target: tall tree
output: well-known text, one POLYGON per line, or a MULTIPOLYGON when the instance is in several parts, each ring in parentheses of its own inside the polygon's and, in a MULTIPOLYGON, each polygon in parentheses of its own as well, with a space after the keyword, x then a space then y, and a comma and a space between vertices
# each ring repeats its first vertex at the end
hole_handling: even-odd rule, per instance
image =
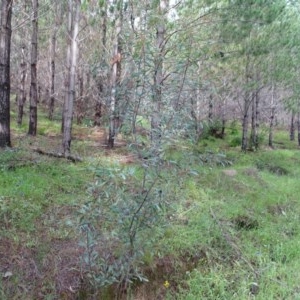
POLYGON ((54 4, 55 13, 54 18, 55 18, 54 27, 52 30, 50 41, 50 85, 49 102, 49 106, 48 117, 51 121, 53 119, 55 100, 55 83, 56 61, 56 57, 57 37, 58 31, 60 26, 62 22, 62 14, 59 9, 62 9, 61 4, 59 5, 56 1, 54 4))
POLYGON ((38 98, 37 75, 37 67, 38 45, 38 0, 32 0, 32 9, 33 13, 32 20, 32 28, 31 51, 31 73, 30 96, 30 108, 29 123, 29 127, 28 134, 34 136, 36 135, 37 131, 37 108, 38 98))
POLYGON ((25 56, 25 45, 23 45, 22 48, 22 53, 20 67, 20 77, 21 75, 19 86, 17 97, 18 107, 18 111, 17 122, 18 126, 21 126, 22 124, 24 110, 24 106, 26 99, 26 88, 25 86, 26 80, 27 66, 25 56))
POLYGON ((113 57, 111 62, 112 66, 111 75, 111 86, 110 109, 110 122, 109 126, 108 147, 113 149, 114 143, 116 133, 116 129, 118 126, 120 116, 119 115, 119 99, 120 91, 121 69, 122 52, 121 45, 121 36, 123 17, 123 0, 119 0, 114 2, 115 7, 115 34, 113 46, 113 57))
POLYGON ((1 1, 0 40, 0 147, 11 147, 10 128, 10 61, 11 39, 11 26, 12 8, 13 0, 3 0, 1 1))
POLYGON ((103 105, 105 94, 105 84, 107 79, 106 68, 106 64, 104 52, 106 51, 107 37, 107 22, 108 4, 105 0, 101 7, 101 36, 102 48, 103 52, 100 59, 101 70, 99 70, 99 74, 97 76, 97 96, 95 106, 94 122, 94 126, 100 126, 101 124, 102 113, 103 105))
POLYGON ((155 46, 156 50, 154 62, 153 85, 153 109, 151 119, 151 137, 152 141, 159 141, 161 137, 161 115, 162 97, 163 75, 163 64, 165 53, 165 47, 166 39, 165 41, 166 27, 166 15, 168 8, 169 4, 169 0, 159 0, 157 9, 158 13, 158 17, 156 29, 156 42, 155 46))
POLYGON ((75 97, 75 84, 76 70, 78 55, 78 35, 79 29, 80 7, 81 3, 80 0, 68 0, 68 28, 67 37, 68 41, 67 54, 67 64, 66 87, 66 91, 64 103, 63 118, 63 137, 62 144, 63 152, 66 157, 70 155, 71 143, 71 137, 73 114, 73 109, 75 97))

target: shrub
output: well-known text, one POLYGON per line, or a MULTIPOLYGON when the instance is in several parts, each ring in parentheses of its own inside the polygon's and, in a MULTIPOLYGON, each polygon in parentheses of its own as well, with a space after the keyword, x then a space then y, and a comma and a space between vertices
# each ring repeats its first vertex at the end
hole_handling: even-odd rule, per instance
POLYGON ((233 137, 229 143, 229 146, 232 147, 234 147, 241 146, 242 140, 240 136, 235 136, 234 139, 233 137))
POLYGON ((97 167, 93 170, 96 176, 95 181, 90 188, 90 201, 83 205, 79 211, 82 236, 81 244, 85 250, 82 259, 86 272, 86 279, 93 287, 106 287, 113 284, 117 284, 124 287, 137 280, 142 282, 147 280, 140 270, 146 251, 150 252, 157 237, 156 233, 161 225, 167 203, 164 195, 162 178, 159 168, 148 164, 141 169, 112 167, 97 167))

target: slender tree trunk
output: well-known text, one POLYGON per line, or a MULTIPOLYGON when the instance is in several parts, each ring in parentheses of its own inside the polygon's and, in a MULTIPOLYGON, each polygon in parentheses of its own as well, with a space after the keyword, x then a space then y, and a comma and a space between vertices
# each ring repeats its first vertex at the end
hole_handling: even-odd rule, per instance
POLYGON ((49 110, 48 114, 48 118, 51 120, 53 120, 54 109, 55 101, 55 71, 56 67, 55 63, 56 51, 57 31, 57 26, 55 26, 54 30, 53 30, 51 38, 50 51, 50 68, 51 76, 50 74, 51 79, 50 88, 49 110))
POLYGON ((295 140, 295 114, 293 111, 291 115, 290 131, 290 140, 293 141, 295 140))
POLYGON ((66 157, 70 155, 71 143, 72 120, 73 118, 73 110, 75 95, 75 80, 77 61, 78 43, 77 39, 79 27, 80 7, 80 0, 68 0, 68 10, 69 8, 68 17, 68 33, 67 38, 68 38, 67 61, 67 81, 66 92, 64 104, 63 121, 63 139, 62 143, 63 153, 66 157))
POLYGON ((122 48, 121 50, 120 36, 122 28, 122 20, 123 0, 120 0, 118 5, 119 9, 116 16, 116 20, 115 39, 113 47, 112 71, 111 74, 111 86, 110 109, 109 133, 108 138, 108 147, 113 149, 115 140, 116 130, 118 126, 119 118, 119 95, 121 71, 121 54, 122 48))
POLYGON ((196 97, 191 96, 190 99, 191 109, 190 113, 192 118, 194 121, 194 127, 196 135, 197 143, 199 139, 200 139, 201 131, 199 127, 198 113, 197 110, 197 103, 198 99, 197 98, 195 102, 195 99, 196 97))
POLYGON ((37 61, 38 39, 38 0, 32 0, 33 19, 32 20, 32 29, 31 52, 31 74, 30 97, 30 104, 29 123, 29 127, 28 134, 36 137, 37 131, 37 109, 38 97, 37 74, 37 61))
POLYGON ((20 66, 21 77, 20 82, 18 93, 18 110, 17 123, 19 127, 20 125, 21 127, 23 118, 24 110, 24 105, 26 101, 26 94, 25 83, 27 70, 26 66, 25 53, 25 46, 23 46, 22 49, 22 58, 20 66))
POLYGON ((213 122, 213 99, 212 95, 209 95, 208 112, 208 118, 209 126, 212 126, 213 122))
MULTIPOLYGON (((101 125, 102 111, 103 104, 104 94, 105 89, 104 88, 105 82, 107 78, 104 74, 101 74, 98 79, 98 96, 96 100, 95 110, 94 121, 94 126, 99 126, 101 125)), ((104 1, 104 6, 101 13, 102 19, 102 49, 106 49, 107 28, 107 1, 104 1)), ((106 65, 105 64, 105 60, 103 58, 102 60, 102 66, 106 65)))
POLYGON ((248 117, 249 119, 248 110, 248 104, 246 101, 244 104, 244 112, 242 124, 242 151, 247 151, 248 143, 248 117))
POLYGON ((256 103, 255 108, 256 112, 254 113, 256 114, 255 119, 255 146, 257 150, 259 146, 259 136, 260 118, 260 114, 259 105, 260 99, 259 90, 257 90, 255 96, 255 101, 256 103))
MULTIPOLYGON (((241 147, 242 151, 247 151, 248 143, 248 136, 249 110, 251 103, 251 96, 248 90, 246 90, 244 98, 243 116, 242 123, 242 145, 241 147)), ((249 55, 247 55, 246 68, 245 76, 246 78, 246 89, 248 89, 248 85, 250 76, 250 72, 249 67, 250 63, 250 59, 249 55)))
MULTIPOLYGON (((250 143, 250 147, 253 149, 255 149, 256 139, 256 126, 255 128, 256 120, 255 122, 256 116, 256 100, 255 102, 253 98, 252 100, 252 104, 251 119, 251 126, 250 143)), ((254 99, 254 96, 253 97, 254 99)))
POLYGON ((1 3, 0 38, 0 98, 0 147, 11 147, 10 128, 10 61, 11 39, 11 26, 12 8, 13 0, 2 0, 1 3))
POLYGON ((251 139, 250 137, 251 143, 251 147, 255 149, 258 149, 259 145, 258 137, 259 119, 259 98, 260 100, 259 93, 259 89, 257 89, 254 93, 252 101, 252 109, 251 128, 251 139))
POLYGON ((222 111, 222 120, 221 135, 222 140, 225 136, 226 120, 226 99, 223 100, 222 111))
POLYGON ((276 108, 275 103, 275 88, 273 84, 272 88, 271 103, 270 126, 269 124, 269 146, 272 147, 273 147, 273 132, 275 117, 276 108))
POLYGON ((84 84, 83 73, 80 69, 79 71, 78 78, 79 89, 79 93, 78 98, 76 102, 76 121, 78 125, 83 123, 82 122, 84 117, 84 84))
POLYGON ((162 97, 163 75, 163 65, 165 45, 165 35, 166 31, 165 22, 165 14, 168 7, 168 0, 160 0, 158 10, 158 17, 160 18, 156 27, 156 56, 154 62, 154 73, 153 98, 153 109, 151 119, 151 140, 155 143, 159 143, 161 139, 161 113, 162 97))

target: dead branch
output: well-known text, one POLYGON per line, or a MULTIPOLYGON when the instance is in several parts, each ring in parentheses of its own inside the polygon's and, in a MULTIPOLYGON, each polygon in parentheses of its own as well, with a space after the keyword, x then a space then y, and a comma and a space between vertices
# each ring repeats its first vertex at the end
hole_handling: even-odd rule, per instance
POLYGON ((39 148, 34 148, 33 151, 39 154, 49 156, 49 157, 62 158, 67 159, 73 162, 74 163, 78 162, 82 162, 83 161, 80 157, 76 157, 71 155, 66 156, 61 153, 52 152, 48 152, 43 150, 39 148))

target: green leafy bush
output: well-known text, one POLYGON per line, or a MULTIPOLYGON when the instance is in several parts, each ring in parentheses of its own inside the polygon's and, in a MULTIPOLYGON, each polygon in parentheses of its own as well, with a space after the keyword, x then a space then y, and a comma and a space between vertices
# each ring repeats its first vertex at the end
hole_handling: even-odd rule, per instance
POLYGON ((229 145, 230 147, 234 147, 241 146, 242 140, 240 136, 236 136, 234 137, 230 140, 229 145))
POLYGON ((80 226, 82 234, 81 246, 85 249, 82 260, 86 270, 86 278, 92 286, 103 287, 116 283, 120 285, 127 285, 137 280, 142 282, 147 280, 140 270, 147 249, 147 254, 156 240, 159 228, 162 224, 167 202, 164 196, 162 177, 158 168, 147 165, 138 170, 131 167, 126 168, 112 167, 97 167, 93 169, 95 176, 95 181, 89 189, 90 201, 84 204, 79 211, 80 221, 80 226))

